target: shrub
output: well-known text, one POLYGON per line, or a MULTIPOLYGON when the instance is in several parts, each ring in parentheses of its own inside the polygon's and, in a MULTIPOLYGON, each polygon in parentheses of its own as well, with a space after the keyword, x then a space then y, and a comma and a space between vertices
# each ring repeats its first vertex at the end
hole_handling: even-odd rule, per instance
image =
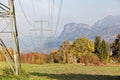
POLYGON ((49 62, 48 61, 48 55, 46 54, 37 53, 33 52, 34 53, 23 54, 21 55, 21 59, 23 63, 27 63, 36 64, 41 64, 49 62))
POLYGON ((79 63, 90 64, 88 63, 95 65, 100 65, 100 61, 97 55, 96 55, 92 53, 85 53, 87 54, 80 55, 78 58, 77 62, 79 63))
POLYGON ((57 50, 55 50, 51 52, 49 58, 49 62, 52 63, 61 63, 62 59, 62 58, 57 52, 57 50))
POLYGON ((5 67, 3 70, 3 77, 7 79, 5 80, 9 79, 14 80, 14 79, 21 80, 26 79, 30 76, 29 75, 25 70, 21 69, 21 71, 19 68, 19 73, 18 74, 20 75, 15 75, 12 70, 11 68, 5 67))

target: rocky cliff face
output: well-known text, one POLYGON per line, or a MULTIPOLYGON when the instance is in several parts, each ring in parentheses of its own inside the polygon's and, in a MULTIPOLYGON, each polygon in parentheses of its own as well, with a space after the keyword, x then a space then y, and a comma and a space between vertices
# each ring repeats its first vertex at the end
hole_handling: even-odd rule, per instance
POLYGON ((87 36, 90 32, 90 26, 88 24, 76 23, 68 23, 70 24, 66 24, 64 27, 64 29, 59 37, 60 39, 67 40, 73 40, 79 37, 83 37, 87 36))
POLYGON ((65 40, 73 40, 79 37, 87 37, 91 39, 92 39, 96 38, 94 37, 98 35, 105 39, 105 40, 110 41, 119 33, 120 33, 120 16, 108 16, 98 21, 92 26, 91 27, 87 24, 73 23, 66 24, 64 27, 64 29, 60 36, 58 37, 65 40))

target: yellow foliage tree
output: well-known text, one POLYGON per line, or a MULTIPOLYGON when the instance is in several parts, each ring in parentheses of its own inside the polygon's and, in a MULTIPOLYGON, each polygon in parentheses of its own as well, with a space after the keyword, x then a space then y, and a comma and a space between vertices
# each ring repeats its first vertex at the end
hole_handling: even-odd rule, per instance
POLYGON ((79 38, 74 41, 73 46, 73 50, 74 54, 78 55, 76 56, 88 53, 90 53, 94 52, 94 45, 93 41, 89 40, 89 39, 85 37, 83 38, 79 38))

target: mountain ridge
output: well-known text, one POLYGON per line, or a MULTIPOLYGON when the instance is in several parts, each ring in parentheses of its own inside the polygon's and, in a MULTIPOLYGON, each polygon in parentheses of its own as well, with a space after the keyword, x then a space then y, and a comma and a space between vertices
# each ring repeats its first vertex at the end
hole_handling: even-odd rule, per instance
MULTIPOLYGON (((107 16, 102 19, 97 21, 94 25, 90 26, 90 25, 84 23, 80 23, 72 22, 68 23, 65 25, 63 30, 59 36, 57 37, 48 38, 44 41, 43 48, 39 45, 41 45, 40 42, 34 42, 39 40, 36 40, 36 36, 35 38, 34 36, 32 40, 31 37, 21 37, 19 38, 20 44, 20 48, 21 52, 30 52, 35 51, 44 52, 45 50, 45 53, 50 53, 51 49, 52 50, 58 49, 61 44, 65 41, 67 40, 72 41, 73 41, 77 38, 82 37, 87 37, 92 40, 94 40, 95 36, 101 36, 101 38, 107 40, 105 41, 109 42, 113 41, 118 33, 120 33, 120 16, 107 16), (44 49, 44 50, 41 49, 45 48, 44 49), (24 45, 23 43, 24 41, 24 45)), ((8 43, 8 42, 6 44, 10 45, 8 43)))

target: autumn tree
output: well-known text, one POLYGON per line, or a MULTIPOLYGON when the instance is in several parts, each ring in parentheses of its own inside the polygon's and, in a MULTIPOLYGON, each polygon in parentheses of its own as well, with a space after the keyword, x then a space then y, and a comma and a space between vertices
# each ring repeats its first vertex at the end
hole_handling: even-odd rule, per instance
POLYGON ((62 58, 58 53, 57 54, 58 50, 55 50, 51 51, 51 52, 49 56, 49 62, 52 63, 61 63, 62 61, 61 57, 62 58))
POLYGON ((77 55, 81 54, 90 53, 94 52, 94 45, 93 41, 89 40, 90 39, 83 37, 85 38, 79 38, 74 41, 73 46, 74 53, 77 55))
POLYGON ((0 61, 5 61, 5 59, 3 54, 0 50, 0 61))
POLYGON ((41 64, 49 62, 48 61, 48 55, 46 54, 38 53, 34 52, 36 53, 33 52, 33 53, 22 54, 21 57, 22 62, 26 63, 37 64, 41 64))
MULTIPOLYGON (((0 49, 0 61, 6 61, 5 57, 0 49)), ((10 56, 13 58, 13 50, 11 49, 7 49, 7 51, 8 51, 10 56)))
POLYGON ((63 63, 73 63, 73 53, 72 55, 71 50, 72 42, 68 41, 67 41, 63 42, 63 43, 60 47, 58 51, 58 53, 61 57, 63 63))
POLYGON ((72 47, 74 48, 72 48, 73 50, 72 51, 77 59, 77 63, 78 63, 90 64, 88 63, 93 64, 95 65, 100 63, 98 56, 93 53, 94 51, 94 42, 90 40, 89 39, 84 37, 85 38, 79 38, 75 40, 72 47))

